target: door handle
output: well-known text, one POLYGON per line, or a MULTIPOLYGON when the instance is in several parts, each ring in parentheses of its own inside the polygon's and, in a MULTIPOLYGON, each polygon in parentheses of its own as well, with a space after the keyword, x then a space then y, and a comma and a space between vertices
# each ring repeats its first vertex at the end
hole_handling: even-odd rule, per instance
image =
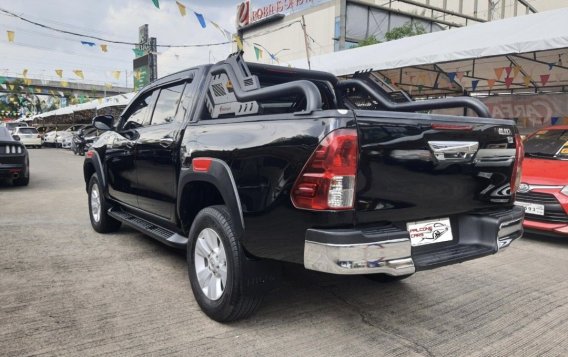
POLYGON ((172 146, 174 142, 174 139, 170 137, 165 137, 160 140, 160 145, 165 148, 168 148, 172 146))

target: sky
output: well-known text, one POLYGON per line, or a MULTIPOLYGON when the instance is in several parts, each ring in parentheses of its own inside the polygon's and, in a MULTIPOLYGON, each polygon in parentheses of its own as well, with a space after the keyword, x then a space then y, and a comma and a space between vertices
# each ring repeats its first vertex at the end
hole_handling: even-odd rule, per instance
MULTIPOLYGON (((33 21, 66 30, 117 41, 138 42, 138 27, 148 23, 150 36, 157 37, 158 44, 182 45, 227 42, 222 33, 208 22, 206 28, 202 29, 193 11, 200 13, 208 20, 213 21, 230 32, 235 32, 235 16, 238 0, 178 0, 187 7, 187 15, 182 17, 175 0, 160 0, 160 9, 155 8, 151 0, 0 0, 0 9, 8 10, 33 21)), ((63 34, 29 24, 13 17, 0 13, 0 76, 21 76, 26 69, 28 78, 52 80, 60 80, 55 71, 62 68, 64 81, 82 81, 72 71, 77 70, 83 71, 85 82, 96 84, 111 83, 115 86, 132 86, 132 61, 134 57, 133 46, 110 43, 103 41, 63 34), (8 42, 7 31, 15 31, 15 42, 8 42), (81 45, 81 41, 95 42, 96 46, 81 45), (113 75, 113 71, 122 71, 117 81, 113 75), (100 44, 107 44, 108 52, 101 51, 100 44), (125 70, 128 75, 125 79, 125 70)), ((194 48, 158 48, 158 76, 163 76, 199 64, 219 61, 232 52, 232 45, 226 44, 217 46, 194 48)), ((268 1, 258 0, 254 5, 259 5, 268 1)))

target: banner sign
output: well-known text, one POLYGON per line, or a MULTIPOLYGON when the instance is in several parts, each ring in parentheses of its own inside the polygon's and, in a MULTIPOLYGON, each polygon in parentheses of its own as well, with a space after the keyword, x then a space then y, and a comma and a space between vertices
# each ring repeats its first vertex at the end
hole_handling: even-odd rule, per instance
POLYGON ((237 28, 240 28, 252 23, 259 21, 276 14, 290 12, 306 6, 312 3, 313 0, 276 0, 271 3, 256 9, 252 9, 250 5, 250 1, 246 0, 237 6, 237 28))

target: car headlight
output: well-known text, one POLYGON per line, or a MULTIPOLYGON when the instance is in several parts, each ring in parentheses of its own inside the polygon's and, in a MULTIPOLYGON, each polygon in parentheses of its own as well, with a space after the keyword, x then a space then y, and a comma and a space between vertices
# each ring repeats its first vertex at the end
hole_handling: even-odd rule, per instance
POLYGON ((561 193, 567 196, 568 196, 568 185, 566 186, 564 186, 561 191, 561 193))

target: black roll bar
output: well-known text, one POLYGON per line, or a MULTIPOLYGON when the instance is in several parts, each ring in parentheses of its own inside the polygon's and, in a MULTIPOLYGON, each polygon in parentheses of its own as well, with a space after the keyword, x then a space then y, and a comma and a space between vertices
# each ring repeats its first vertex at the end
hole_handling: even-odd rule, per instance
POLYGON ((456 97, 440 99, 425 100, 402 103, 395 103, 386 98, 364 81, 359 79, 347 79, 339 82, 338 86, 342 89, 346 89, 355 87, 366 92, 382 106, 387 110, 396 111, 406 111, 410 112, 414 111, 442 109, 466 107, 472 110, 480 117, 490 118, 491 116, 490 112, 487 106, 477 99, 469 97, 456 97))

